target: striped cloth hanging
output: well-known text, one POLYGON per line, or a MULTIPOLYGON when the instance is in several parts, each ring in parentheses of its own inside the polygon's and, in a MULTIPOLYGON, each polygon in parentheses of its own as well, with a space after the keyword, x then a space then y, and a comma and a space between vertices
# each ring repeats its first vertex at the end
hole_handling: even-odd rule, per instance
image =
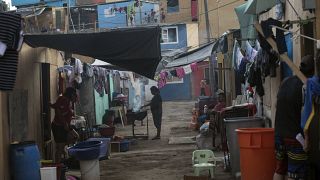
POLYGON ((0 57, 0 90, 9 91, 13 90, 15 84, 17 71, 18 67, 18 52, 15 50, 7 49, 4 55, 5 56, 0 57))
POLYGON ((8 49, 19 49, 22 43, 20 40, 21 38, 22 20, 21 15, 12 13, 4 12, 0 12, 0 40, 1 42, 6 44, 8 49))

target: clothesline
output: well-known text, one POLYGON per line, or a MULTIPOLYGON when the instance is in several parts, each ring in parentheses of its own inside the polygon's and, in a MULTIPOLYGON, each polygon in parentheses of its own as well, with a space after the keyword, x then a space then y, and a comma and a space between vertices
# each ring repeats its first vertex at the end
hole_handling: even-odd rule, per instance
POLYGON ((292 33, 305 38, 308 39, 312 40, 316 42, 320 41, 316 39, 305 35, 300 34, 296 32, 291 31, 284 28, 279 27, 274 25, 270 25, 273 27, 277 29, 278 29, 288 32, 292 33))

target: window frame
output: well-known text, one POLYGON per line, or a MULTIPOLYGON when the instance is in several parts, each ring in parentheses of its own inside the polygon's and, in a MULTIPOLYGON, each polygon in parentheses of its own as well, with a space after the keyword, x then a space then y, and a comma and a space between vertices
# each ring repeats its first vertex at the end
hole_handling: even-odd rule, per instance
POLYGON ((178 41, 174 42, 161 42, 161 44, 178 44, 179 42, 179 35, 178 26, 172 26, 168 27, 162 27, 161 30, 161 37, 162 41, 164 39, 163 36, 163 31, 166 30, 167 32, 166 34, 167 38, 165 39, 169 39, 169 29, 175 29, 176 31, 176 40, 178 41))
POLYGON ((184 78, 179 79, 181 78, 178 79, 180 80, 172 81, 168 81, 168 79, 166 84, 183 84, 184 82, 184 78))
POLYGON ((168 9, 169 9, 168 6, 168 1, 170 0, 167 0, 166 4, 167 2, 166 6, 167 4, 167 14, 172 14, 181 12, 180 11, 180 2, 181 1, 177 0, 178 2, 178 10, 173 12, 169 12, 168 9))

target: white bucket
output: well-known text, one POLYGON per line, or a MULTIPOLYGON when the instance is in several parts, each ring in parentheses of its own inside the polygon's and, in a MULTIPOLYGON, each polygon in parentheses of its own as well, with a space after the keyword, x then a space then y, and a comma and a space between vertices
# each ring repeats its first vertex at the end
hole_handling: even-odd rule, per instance
POLYGON ((42 167, 44 168, 40 168, 41 180, 57 180, 57 168, 55 167, 42 167))
POLYGON ((97 159, 94 160, 82 161, 80 161, 81 180, 100 180, 100 171, 99 160, 97 159))

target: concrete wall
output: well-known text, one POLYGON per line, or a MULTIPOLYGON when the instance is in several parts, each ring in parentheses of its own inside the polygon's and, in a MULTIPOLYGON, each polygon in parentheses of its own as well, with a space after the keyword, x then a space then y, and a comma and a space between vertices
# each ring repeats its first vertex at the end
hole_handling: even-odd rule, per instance
MULTIPOLYGON (((207 61, 202 61, 204 62, 198 63, 198 71, 192 73, 192 83, 193 81, 192 87, 193 91, 192 95, 193 99, 196 99, 200 94, 200 83, 205 77, 204 78, 204 73, 206 68, 209 68, 209 62, 207 61)), ((210 86, 208 85, 205 90, 207 96, 211 96, 210 86)))
POLYGON ((191 75, 186 75, 183 79, 183 83, 176 83, 168 84, 162 88, 160 90, 163 101, 167 101, 182 100, 191 100, 192 96, 191 91, 191 75))
POLYGON ((196 23, 188 23, 187 25, 186 23, 187 39, 187 46, 190 47, 192 48, 190 49, 197 48, 199 45, 199 39, 198 35, 199 33, 198 28, 198 24, 196 23))
MULTIPOLYGON (((28 102, 27 106, 28 114, 28 124, 27 135, 26 139, 36 141, 37 145, 42 153, 43 148, 43 144, 41 128, 41 82, 40 84, 41 76, 41 63, 49 63, 51 71, 50 73, 51 79, 50 83, 51 89, 51 102, 54 102, 58 95, 57 92, 57 78, 56 67, 64 65, 60 55, 58 51, 48 49, 44 48, 40 48, 34 49, 26 45, 24 45, 20 53, 16 83, 14 90, 26 90, 28 93, 28 102)), ((9 130, 10 128, 8 122, 9 122, 7 92, 0 92, 0 118, 1 122, 0 127, 0 141, 2 146, 0 148, 0 179, 9 179, 9 145, 11 142, 9 135, 9 130)), ((54 113, 52 111, 52 119, 54 113)))
MULTIPOLYGON (((216 38, 220 37, 223 33, 230 29, 238 29, 239 25, 238 21, 234 8, 246 2, 244 1, 238 1, 232 4, 233 0, 219 0, 218 2, 215 0, 208 0, 208 11, 210 26, 210 34, 211 38, 216 38)), ((199 15, 199 38, 200 44, 207 42, 206 26, 205 15, 204 1, 203 0, 199 0, 198 3, 199 15)))
POLYGON ((179 12, 171 13, 167 13, 167 0, 160 0, 160 9, 164 8, 163 9, 166 16, 165 21, 165 23, 169 23, 186 22, 190 22, 192 21, 191 12, 191 1, 183 0, 179 0, 179 12))

